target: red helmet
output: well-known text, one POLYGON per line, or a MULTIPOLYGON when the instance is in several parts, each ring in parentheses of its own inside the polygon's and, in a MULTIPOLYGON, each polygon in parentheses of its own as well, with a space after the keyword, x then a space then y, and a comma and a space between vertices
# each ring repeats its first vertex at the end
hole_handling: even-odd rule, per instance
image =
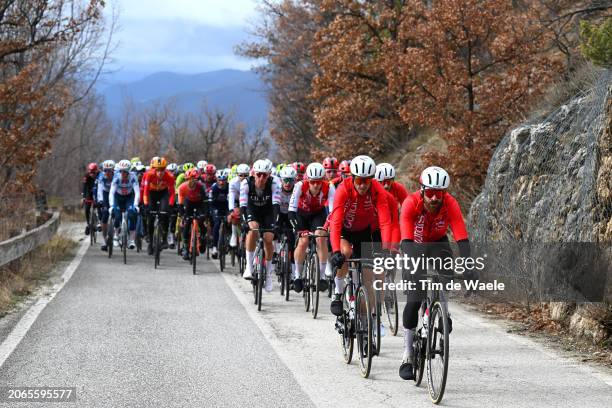
POLYGON ((192 168, 185 173, 185 178, 189 180, 190 179, 195 179, 199 178, 199 173, 197 169, 196 168, 192 168))
POLYGON ((334 157, 326 157, 323 162, 323 165, 324 169, 329 170, 337 170, 338 168, 338 159, 334 157))
POLYGON ((294 162, 292 165, 292 166, 296 171, 299 174, 304 174, 306 170, 306 166, 301 162, 294 162))
POLYGON ((350 174, 350 161, 344 160, 340 163, 338 170, 339 169, 340 172, 346 174, 350 174))
POLYGON ((88 164, 87 168, 89 172, 98 172, 98 165, 95 163, 93 162, 88 164))
POLYGON ((208 175, 215 175, 216 173, 216 166, 213 164, 207 164, 205 168, 205 173, 208 175))

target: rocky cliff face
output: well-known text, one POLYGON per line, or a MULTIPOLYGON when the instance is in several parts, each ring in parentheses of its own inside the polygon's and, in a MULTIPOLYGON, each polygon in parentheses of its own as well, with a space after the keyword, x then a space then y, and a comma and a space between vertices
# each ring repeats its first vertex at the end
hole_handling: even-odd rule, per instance
POLYGON ((487 241, 500 241, 595 242, 612 241, 612 71, 604 72, 592 91, 571 101, 543 119, 517 128, 508 133, 498 147, 491 160, 484 188, 472 205, 469 216, 473 236, 487 241))
MULTIPOLYGON (((549 115, 512 130, 505 136, 492 157, 483 191, 472 204, 469 215, 470 234, 476 241, 493 242, 523 242, 527 243, 548 242, 583 242, 612 243, 612 70, 603 71, 593 90, 575 98, 549 115)), ((612 310, 609 305, 588 306, 557 303, 551 309, 555 319, 566 320, 574 332, 600 342, 609 337, 612 310)), ((612 283, 608 282, 608 300, 612 283)))

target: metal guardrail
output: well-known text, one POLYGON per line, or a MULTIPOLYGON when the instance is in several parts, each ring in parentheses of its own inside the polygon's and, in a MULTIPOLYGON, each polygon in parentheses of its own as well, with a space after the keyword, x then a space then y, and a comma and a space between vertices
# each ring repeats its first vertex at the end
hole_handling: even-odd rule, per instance
POLYGON ((54 212, 51 218, 46 222, 38 227, 2 242, 0 242, 0 267, 19 258, 49 241, 54 236, 58 229, 60 222, 60 216, 59 212, 54 212))

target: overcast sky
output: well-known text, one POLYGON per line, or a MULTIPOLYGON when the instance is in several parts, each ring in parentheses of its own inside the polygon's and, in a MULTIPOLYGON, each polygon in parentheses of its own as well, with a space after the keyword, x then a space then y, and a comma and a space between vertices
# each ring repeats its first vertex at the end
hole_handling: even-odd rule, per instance
MULTIPOLYGON (((248 38, 249 23, 256 19, 255 0, 115 0, 113 5, 119 9, 119 27, 116 38, 120 44, 113 55, 115 61, 114 66, 128 72, 149 73, 159 71, 170 71, 192 73, 209 71, 224 68, 248 69, 254 62, 237 57, 233 53, 233 46, 248 38)), ((106 7, 109 15, 112 5, 106 7)))

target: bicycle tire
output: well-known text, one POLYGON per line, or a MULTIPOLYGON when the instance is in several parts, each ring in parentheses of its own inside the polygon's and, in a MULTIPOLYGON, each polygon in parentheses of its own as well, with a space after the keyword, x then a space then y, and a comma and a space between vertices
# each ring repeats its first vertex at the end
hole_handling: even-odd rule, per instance
POLYGON ((127 264, 127 256, 128 234, 128 227, 127 223, 125 219, 127 215, 123 213, 122 226, 122 237, 121 241, 122 245, 123 258, 124 264, 127 264))
POLYGON ((380 354, 381 344, 382 340, 381 339, 382 313, 382 309, 380 292, 375 290, 374 292, 375 296, 375 317, 373 320, 374 329, 373 334, 374 339, 373 343, 375 346, 373 350, 375 356, 380 354))
POLYGON ((430 308, 428 337, 427 344, 427 381, 429 394, 431 401, 435 404, 440 404, 444 394, 448 371, 449 351, 449 336, 448 315, 446 309, 440 301, 436 301, 430 308), (441 370, 440 375, 433 379, 432 368, 432 361, 441 359, 441 370))
MULTIPOLYGON (((258 276, 259 264, 258 260, 260 255, 258 246, 256 248, 254 254, 252 268, 252 277, 251 281, 253 290, 254 298, 254 302, 257 306, 259 300, 258 297, 258 276)), ((246 260, 244 269, 246 269, 246 260)))
POLYGON ((197 221, 192 222, 191 234, 191 238, 190 242, 191 250, 190 258, 192 266, 192 274, 195 275, 197 274, 196 263, 197 265, 197 258, 199 254, 198 245, 198 228, 197 221))
POLYGON ((342 294, 343 304, 343 310, 342 321, 338 322, 341 326, 341 343, 343 351, 343 358, 346 364, 351 364, 354 348, 354 339, 355 339, 353 330, 354 326, 354 320, 350 318, 351 314, 355 315, 353 310, 351 313, 351 305, 349 300, 352 296, 352 285, 346 285, 342 294))
MULTIPOLYGON (((387 316, 387 321, 388 319, 390 333, 394 336, 396 336, 398 332, 399 326, 399 309, 398 305, 397 294, 395 290, 385 290, 385 294, 383 304, 384 312, 387 316)), ((389 275, 385 275, 385 280, 387 283, 391 283, 391 278, 389 275)))
POLYGON ((305 311, 308 312, 310 311, 311 296, 310 289, 310 282, 311 284, 310 275, 311 274, 310 267, 310 262, 309 258, 310 256, 308 252, 307 252, 305 260, 303 264, 303 275, 302 279, 303 283, 303 294, 305 311))
POLYGON ((111 222, 109 222, 108 226, 107 237, 107 241, 108 258, 112 258, 113 249, 114 243, 114 223, 111 218, 111 222))
POLYGON ((317 252, 315 250, 311 256, 311 264, 310 268, 311 272, 311 310, 313 319, 316 319, 318 314, 319 300, 319 294, 320 272, 320 266, 317 252))
POLYGON ((225 222, 221 221, 218 244, 218 253, 220 268, 221 272, 223 272, 225 268, 225 222))
POLYGON ((289 301, 290 295, 291 271, 292 273, 291 267, 289 253, 288 243, 286 241, 283 246, 282 253, 281 262, 283 269, 283 278, 285 282, 285 286, 286 290, 285 295, 285 301, 289 301))
POLYGON ((90 246, 94 245, 96 241, 96 227, 94 218, 95 216, 95 210, 93 206, 93 204, 90 209, 90 215, 88 221, 89 230, 90 236, 90 246))
POLYGON ((265 254, 262 247, 260 250, 261 255, 259 259, 259 270, 257 282, 258 282, 257 286, 258 294, 258 311, 261 311, 262 303, 262 299, 263 289, 265 282, 266 275, 265 258, 265 254))
POLYGON ((425 368, 426 339, 421 336, 420 330, 417 330, 414 335, 413 346, 414 353, 413 356, 413 368, 415 380, 415 386, 420 386, 422 381, 425 368))
POLYGON ((155 268, 157 268, 160 264, 161 241, 161 229, 159 221, 159 219, 156 219, 154 229, 155 227, 154 234, 154 256, 155 268))
POLYGON ((363 378, 368 378, 371 372, 373 351, 372 330, 372 318, 371 311, 366 289, 362 286, 358 290, 355 303, 356 334, 360 373, 363 378))

